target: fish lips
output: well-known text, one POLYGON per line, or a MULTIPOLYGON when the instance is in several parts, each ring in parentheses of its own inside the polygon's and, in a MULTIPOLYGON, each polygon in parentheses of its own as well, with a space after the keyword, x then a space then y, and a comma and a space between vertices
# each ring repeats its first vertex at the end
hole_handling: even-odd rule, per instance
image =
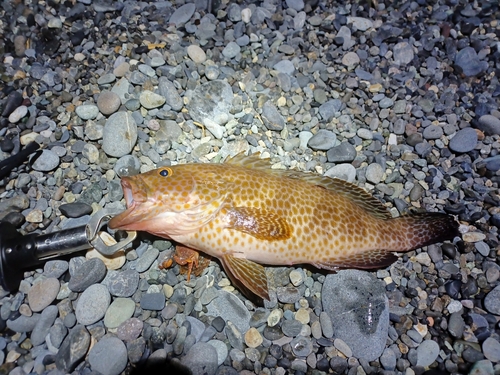
POLYGON ((121 183, 127 208, 125 211, 113 217, 108 223, 108 227, 112 229, 135 230, 132 226, 140 221, 142 213, 137 211, 145 211, 138 208, 147 202, 147 187, 143 186, 144 184, 138 175, 133 177, 122 177, 121 183))

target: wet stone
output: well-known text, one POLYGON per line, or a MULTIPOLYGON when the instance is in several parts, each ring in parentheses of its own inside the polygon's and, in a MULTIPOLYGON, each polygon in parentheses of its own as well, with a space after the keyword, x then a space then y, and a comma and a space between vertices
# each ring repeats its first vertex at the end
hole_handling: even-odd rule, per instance
POLYGON ((33 314, 32 316, 28 316, 22 315, 17 318, 13 320, 7 320, 6 325, 9 329, 15 332, 30 332, 34 329, 40 318, 40 314, 33 314))
POLYGON ((313 349, 313 345, 311 339, 308 337, 300 336, 295 337, 290 343, 290 345, 294 354, 299 357, 306 357, 311 353, 313 349))

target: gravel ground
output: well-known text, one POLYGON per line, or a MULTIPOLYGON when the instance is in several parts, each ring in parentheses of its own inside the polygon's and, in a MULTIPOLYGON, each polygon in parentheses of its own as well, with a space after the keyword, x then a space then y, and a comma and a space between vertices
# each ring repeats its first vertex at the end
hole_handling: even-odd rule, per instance
POLYGON ((260 152, 271 158, 272 168, 292 168, 349 180, 370 191, 396 215, 414 210, 443 211, 455 215, 462 225, 462 238, 404 254, 388 269, 369 271, 345 270, 335 274, 321 273, 312 268, 278 267, 267 269, 272 287, 271 301, 258 308, 238 292, 215 261, 188 282, 179 266, 163 270, 159 266, 174 253, 173 243, 141 233, 131 250, 110 260, 98 257, 95 251, 45 263, 43 268, 26 272, 17 293, 0 292, 0 370, 14 375, 72 373, 113 375, 159 369, 197 374, 461 374, 500 374, 500 270, 499 261, 500 103, 500 12, 497 0, 346 1, 296 0, 242 3, 201 0, 191 2, 80 1, 3 1, 0 10, 0 160, 6 159, 34 141, 43 147, 26 163, 14 168, 0 183, 0 218, 13 223, 23 234, 51 232, 87 223, 91 214, 103 208, 123 208, 120 176, 131 175, 163 165, 194 162, 216 162, 242 151, 260 152))

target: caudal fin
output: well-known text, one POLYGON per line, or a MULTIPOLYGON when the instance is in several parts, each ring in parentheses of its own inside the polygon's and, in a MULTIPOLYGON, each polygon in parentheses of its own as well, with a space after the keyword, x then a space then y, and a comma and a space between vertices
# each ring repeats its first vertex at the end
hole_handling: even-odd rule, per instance
POLYGON ((441 213, 421 213, 404 216, 389 220, 394 222, 394 229, 397 233, 399 238, 401 234, 406 245, 404 252, 443 241, 450 240, 459 235, 459 225, 453 216, 441 213))

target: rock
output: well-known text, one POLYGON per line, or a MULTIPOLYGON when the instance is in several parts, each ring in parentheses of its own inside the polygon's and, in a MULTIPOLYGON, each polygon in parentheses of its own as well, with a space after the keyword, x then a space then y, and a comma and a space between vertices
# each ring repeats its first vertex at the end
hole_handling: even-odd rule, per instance
POLYGON ((283 60, 282 60, 275 64, 274 64, 273 68, 279 72, 286 74, 291 75, 295 72, 295 68, 293 64, 290 60, 285 60, 287 59, 283 60))
POLYGON ((488 360, 480 360, 473 364, 473 365, 468 373, 468 375, 494 375, 495 373, 493 366, 493 364, 488 360))
POLYGON ((144 324, 140 319, 133 317, 128 319, 119 326, 117 330, 117 337, 121 340, 125 341, 129 341, 137 339, 142 332, 144 324))
POLYGON ((131 114, 126 112, 118 112, 111 115, 106 122, 104 127, 102 148, 108 155, 119 158, 130 153, 137 140, 137 126, 135 121, 131 114))
POLYGON ((437 358, 440 350, 439 345, 435 341, 431 340, 425 340, 417 347, 417 366, 427 367, 431 365, 437 358))
POLYGON ((456 54, 455 61, 455 65, 459 73, 463 73, 464 75, 469 77, 477 75, 485 71, 488 67, 488 62, 480 60, 477 53, 473 47, 468 46, 462 49, 456 54))
POLYGON ((59 157, 56 153, 51 150, 44 149, 41 153, 36 159, 32 165, 33 169, 37 171, 45 172, 49 172, 55 169, 59 165, 60 161, 59 157))
POLYGON ((497 286, 487 294, 484 300, 484 306, 487 311, 495 315, 500 316, 500 285, 498 286, 497 286))
POLYGON ((165 295, 162 293, 143 293, 141 297, 140 304, 141 308, 145 310, 154 310, 159 311, 165 308, 165 295))
POLYGON ((115 92, 109 91, 102 91, 97 100, 97 106, 102 114, 106 115, 110 115, 116 112, 119 108, 121 104, 120 97, 115 92))
POLYGON ((54 278, 58 279, 60 277, 67 271, 69 266, 67 261, 59 260, 49 260, 51 261, 47 261, 44 265, 44 272, 43 274, 48 278, 54 278))
POLYGON ((99 108, 94 104, 86 104, 76 107, 75 112, 83 121, 95 119, 98 116, 99 112, 99 108))
POLYGON ((322 118, 325 122, 330 122, 336 113, 339 112, 342 107, 342 102, 338 99, 332 99, 322 104, 319 108, 319 112, 322 118))
POLYGON ((253 327, 252 327, 244 334, 245 343, 248 347, 255 348, 262 344, 263 340, 262 336, 261 335, 257 329, 253 327))
POLYGON ((348 68, 352 68, 356 66, 360 63, 360 59, 356 52, 348 52, 343 56, 342 60, 342 64, 348 67, 348 68))
POLYGON ((76 218, 81 217, 85 215, 89 215, 93 212, 92 206, 82 202, 72 202, 74 203, 63 204, 59 206, 59 209, 63 215, 69 218, 76 218))
POLYGON ((217 366, 218 361, 217 352, 215 348, 211 345, 207 343, 200 342, 193 345, 189 350, 185 356, 181 359, 181 363, 189 369, 192 375, 215 375, 218 365, 217 366))
POLYGON ((215 317, 220 317, 227 322, 230 321, 235 325, 240 332, 247 332, 250 327, 249 323, 251 315, 249 311, 245 307, 241 300, 233 294, 219 289, 217 298, 213 299, 207 306, 207 315, 215 317))
POLYGON ((139 97, 140 104, 145 108, 148 109, 153 109, 159 107, 161 107, 166 101, 165 97, 148 90, 143 90, 145 91, 142 91, 139 97))
POLYGON ((262 119, 264 122, 264 124, 268 130, 279 131, 283 130, 285 123, 284 119, 278 111, 274 104, 270 103, 271 102, 266 102, 262 108, 262 119))
POLYGON ((109 291, 113 296, 120 297, 129 297, 133 295, 136 291, 138 287, 139 281, 139 274, 136 270, 129 269, 121 271, 110 271, 106 277, 103 281, 103 284, 107 286, 109 291))
POLYGON ((228 59, 231 59, 235 57, 240 53, 241 47, 235 42, 229 42, 226 46, 222 51, 222 55, 228 59))
POLYGON ((196 7, 194 3, 187 3, 177 8, 174 12, 170 17, 169 22, 175 24, 173 25, 178 26, 184 24, 190 20, 193 15, 195 11, 196 7))
POLYGON ((484 132, 488 135, 491 135, 500 134, 500 119, 494 116, 490 115, 484 115, 479 118, 478 123, 478 127, 484 132))
POLYGON ((343 163, 345 164, 340 164, 336 165, 328 170, 324 173, 324 176, 332 178, 337 178, 345 180, 352 183, 355 180, 356 176, 356 171, 355 167, 351 164, 349 164, 343 163))
POLYGON ((204 63, 206 59, 206 55, 202 48, 197 45, 191 45, 187 47, 187 53, 188 55, 195 63, 200 64, 204 63))
POLYGON ((10 123, 16 123, 18 122, 25 117, 28 113, 28 109, 26 106, 22 105, 18 107, 9 115, 8 119, 10 123))
POLYGON ((27 298, 29 306, 33 312, 40 312, 52 303, 55 299, 59 291, 60 287, 60 283, 58 279, 54 278, 47 278, 43 280, 34 284, 28 292, 27 298))
POLYGON ((483 353, 486 358, 491 361, 497 363, 495 362, 500 362, 500 342, 492 337, 489 337, 483 342, 482 347, 483 353))
POLYGON ((90 335, 83 325, 76 325, 69 333, 64 340, 57 354, 55 363, 57 368, 58 369, 70 374, 86 355, 90 345, 90 335))
POLYGON ((453 151, 463 153, 471 151, 476 147, 478 139, 477 132, 472 128, 468 127, 458 131, 449 142, 449 148, 453 151))
POLYGON ((332 322, 335 337, 341 339, 351 348, 353 356, 371 361, 377 359, 383 353, 388 335, 389 321, 389 306, 384 284, 371 274, 367 272, 356 270, 343 270, 335 274, 327 274, 322 289, 322 302, 324 311, 328 314, 332 322))
POLYGON ((34 314, 31 316, 20 315, 17 319, 13 320, 7 320, 6 325, 9 329, 15 332, 21 332, 19 333, 27 332, 31 332, 36 326, 40 318, 40 314, 34 314))
POLYGON ((323 150, 325 151, 331 149, 335 145, 336 139, 336 134, 331 131, 324 129, 320 129, 313 137, 309 139, 308 144, 309 147, 314 150, 323 150))
POLYGON ((124 370, 127 364, 127 350, 125 344, 118 338, 111 336, 105 336, 93 346, 89 353, 88 358, 89 363, 92 369, 93 370, 103 375, 118 375, 124 370))
POLYGON ((97 258, 95 258, 87 261, 77 268, 73 274, 70 280, 68 285, 69 289, 75 292, 82 292, 92 285, 98 283, 103 280, 107 272, 106 267, 103 261, 97 258))
POLYGON ((111 304, 105 314, 104 319, 104 325, 108 328, 117 328, 128 319, 131 318, 135 310, 135 303, 132 299, 128 298, 116 298, 111 304))
POLYGON ((8 96, 4 105, 3 106, 2 116, 5 117, 9 117, 11 113, 15 111, 15 109, 22 105, 23 101, 23 97, 21 93, 17 91, 12 91, 8 96))
POLYGON ((367 181, 368 181, 375 185, 381 182, 384 174, 384 171, 381 165, 377 163, 373 163, 369 165, 368 166, 366 170, 366 177, 367 181))
POLYGON ((77 320, 80 324, 87 325, 93 324, 103 318, 111 302, 111 297, 106 287, 101 284, 94 284, 87 288, 81 295, 77 303, 75 312, 77 320))
MULTIPOLYGON (((182 97, 179 94, 173 82, 171 82, 168 78, 161 76, 158 81, 158 89, 160 93, 166 100, 166 104, 170 106, 174 111, 180 111, 184 105, 182 97)), ((189 46, 188 49, 189 51, 189 46)))
POLYGON ((357 30, 361 31, 365 31, 373 27, 373 22, 369 19, 361 17, 354 17, 348 16, 347 18, 347 22, 348 24, 352 24, 357 30))
POLYGON ((44 343, 46 337, 49 333, 50 329, 54 323, 59 312, 57 306, 51 305, 44 309, 41 314, 39 319, 34 328, 31 334, 31 343, 35 346, 37 346, 44 343))
POLYGON ((401 65, 407 65, 411 63, 414 57, 413 47, 407 42, 399 42, 394 46, 393 51, 394 60, 396 64, 401 65))

